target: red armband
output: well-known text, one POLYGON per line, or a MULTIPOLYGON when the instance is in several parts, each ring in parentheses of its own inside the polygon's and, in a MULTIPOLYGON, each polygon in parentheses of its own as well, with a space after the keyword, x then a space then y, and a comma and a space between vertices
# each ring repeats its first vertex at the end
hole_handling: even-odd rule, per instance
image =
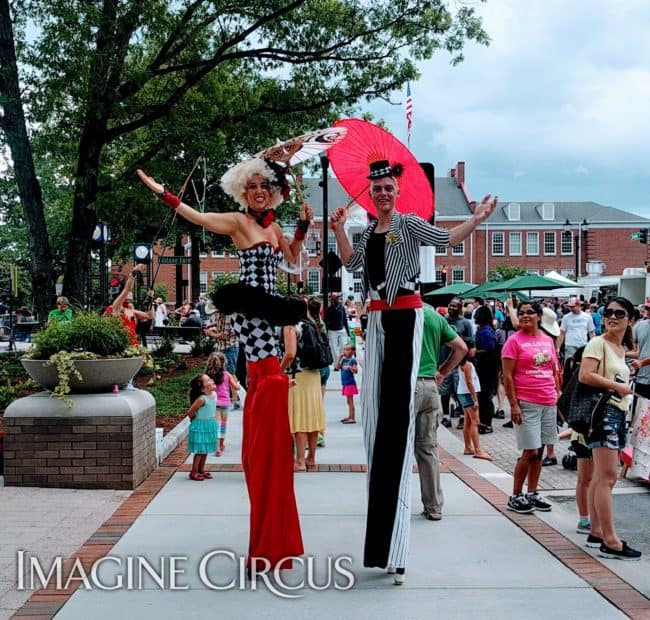
POLYGON ((176 196, 170 192, 165 189, 162 194, 159 195, 159 198, 166 204, 170 207, 175 210, 178 208, 181 203, 181 199, 176 196))
POLYGON ((297 227, 294 233, 294 239, 298 240, 299 241, 303 241, 305 238, 306 234, 299 229, 297 227))

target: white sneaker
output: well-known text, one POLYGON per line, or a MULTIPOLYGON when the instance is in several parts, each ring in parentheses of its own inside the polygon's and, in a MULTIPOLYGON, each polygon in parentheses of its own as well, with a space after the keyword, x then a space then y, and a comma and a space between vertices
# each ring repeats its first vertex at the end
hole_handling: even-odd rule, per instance
POLYGON ((405 573, 403 568, 401 569, 396 569, 396 573, 394 579, 394 585, 399 586, 403 585, 405 580, 405 573))

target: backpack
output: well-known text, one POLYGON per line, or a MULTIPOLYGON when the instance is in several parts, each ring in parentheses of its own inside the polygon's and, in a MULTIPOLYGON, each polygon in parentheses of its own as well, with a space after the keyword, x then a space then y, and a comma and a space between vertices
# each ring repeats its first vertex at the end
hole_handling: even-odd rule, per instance
POLYGON ((301 334, 298 340, 297 347, 297 358, 302 368, 308 370, 315 369, 315 370, 329 366, 333 361, 332 353, 328 342, 324 334, 319 333, 316 324, 308 320, 304 320, 301 325, 301 334))

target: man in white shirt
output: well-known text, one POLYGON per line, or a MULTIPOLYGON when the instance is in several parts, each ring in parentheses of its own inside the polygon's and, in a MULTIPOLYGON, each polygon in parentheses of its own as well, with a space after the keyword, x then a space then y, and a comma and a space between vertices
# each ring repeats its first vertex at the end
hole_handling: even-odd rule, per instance
POLYGON ((573 355, 577 349, 585 345, 595 335, 595 328, 591 315, 582 311, 581 303, 578 298, 573 298, 567 305, 571 311, 563 317, 560 326, 560 334, 556 342, 556 349, 559 354, 563 342, 565 346, 565 359, 573 355))

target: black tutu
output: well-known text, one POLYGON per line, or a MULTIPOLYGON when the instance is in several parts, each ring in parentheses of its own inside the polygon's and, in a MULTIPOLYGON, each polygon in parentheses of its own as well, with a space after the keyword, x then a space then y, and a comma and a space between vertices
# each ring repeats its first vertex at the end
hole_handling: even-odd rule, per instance
POLYGON ((259 318, 264 319, 273 325, 295 325, 305 317, 306 310, 304 301, 294 299, 290 299, 268 293, 260 287, 252 287, 242 283, 236 283, 223 285, 211 295, 212 302, 218 310, 224 314, 240 313, 248 318, 259 318))

